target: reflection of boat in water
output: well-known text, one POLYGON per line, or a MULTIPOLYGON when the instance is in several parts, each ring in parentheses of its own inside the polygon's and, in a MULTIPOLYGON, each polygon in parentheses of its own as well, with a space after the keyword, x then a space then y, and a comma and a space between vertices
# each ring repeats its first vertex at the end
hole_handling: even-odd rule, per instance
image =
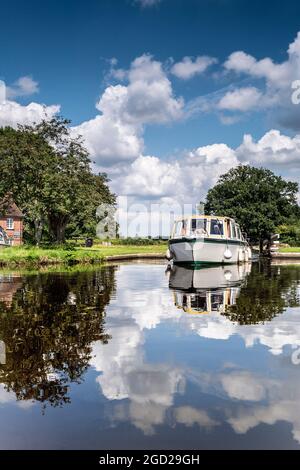
POLYGON ((222 266, 207 268, 188 268, 181 266, 175 265, 170 269, 169 285, 170 289, 174 290, 174 302, 177 307, 182 309, 186 312, 192 314, 216 312, 224 312, 228 306, 234 305, 239 294, 242 283, 250 272, 251 268, 251 264, 222 266))

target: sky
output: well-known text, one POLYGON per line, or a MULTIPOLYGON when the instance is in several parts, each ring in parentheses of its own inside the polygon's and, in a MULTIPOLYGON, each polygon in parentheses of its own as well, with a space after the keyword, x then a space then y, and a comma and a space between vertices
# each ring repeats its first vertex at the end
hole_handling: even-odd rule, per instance
MULTIPOLYGON (((297 1, 287 1, 209 0, 73 0, 56 1, 1 1, 0 57, 0 126, 35 122, 59 114, 71 120, 72 135, 81 135, 90 153, 94 172, 103 171, 109 174, 111 189, 119 195, 120 207, 126 203, 134 214, 133 203, 145 208, 155 204, 154 212, 171 212, 157 207, 193 205, 203 199, 220 175, 241 163, 270 168, 276 173, 295 181, 300 179, 300 5, 297 1)), ((142 215, 139 225, 149 232, 142 215)), ((131 231, 140 231, 136 225, 131 231)))

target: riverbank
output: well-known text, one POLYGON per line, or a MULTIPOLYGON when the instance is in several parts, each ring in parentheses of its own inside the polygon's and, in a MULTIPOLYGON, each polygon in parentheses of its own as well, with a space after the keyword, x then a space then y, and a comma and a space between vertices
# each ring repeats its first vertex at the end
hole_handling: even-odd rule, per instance
POLYGON ((72 248, 55 248, 19 247, 14 247, 2 248, 0 251, 0 266, 24 267, 27 266, 41 266, 65 264, 92 264, 103 263, 107 261, 135 259, 148 258, 162 258, 166 251, 168 245, 160 244, 161 245, 128 246, 124 245, 102 246, 98 246, 91 248, 84 248, 80 247, 72 248))
POLYGON ((300 247, 282 247, 281 249, 280 247, 279 253, 299 253, 300 255, 300 247))
POLYGON ((281 247, 278 252, 274 252, 271 256, 272 260, 299 260, 300 262, 300 247, 281 247))

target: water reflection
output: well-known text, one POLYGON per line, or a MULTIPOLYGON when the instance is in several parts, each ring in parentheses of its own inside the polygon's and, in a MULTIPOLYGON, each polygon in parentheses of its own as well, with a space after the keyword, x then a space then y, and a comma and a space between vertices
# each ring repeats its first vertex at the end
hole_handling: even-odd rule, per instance
POLYGON ((300 346, 300 266, 272 266, 268 264, 192 270, 175 266, 169 273, 163 264, 140 263, 122 265, 84 273, 64 274, 12 275, 2 280, 0 306, 0 394, 0 446, 16 448, 115 448, 300 448, 300 366, 291 359, 300 346), (49 406, 42 421, 35 415, 26 415, 24 407, 12 410, 12 403, 53 404, 57 411, 54 417, 49 406), (47 441, 42 440, 47 429, 47 441), (33 432, 27 433, 29 423, 33 432), (62 410, 56 406, 67 404, 62 410), (11 287, 11 298, 6 296, 11 287), (10 430, 8 422, 14 423, 10 430))
POLYGON ((169 287, 174 290, 174 302, 177 307, 183 309, 186 313, 193 314, 204 314, 216 311, 220 313, 225 313, 230 306, 234 305, 240 292, 240 287, 248 274, 251 272, 251 264, 242 264, 244 265, 221 266, 207 268, 199 267, 186 267, 175 265, 170 268, 169 287))
POLYGON ((0 339, 2 346, 2 358, 0 368, 0 381, 8 392, 14 392, 18 400, 33 400, 57 406, 71 401, 68 392, 70 382, 78 382, 88 367, 91 359, 92 344, 95 340, 106 344, 110 336, 104 332, 104 308, 108 304, 114 285, 114 268, 109 268, 91 276, 87 273, 80 273, 75 276, 44 274, 27 276, 23 278, 19 274, 2 275, 0 279, 0 339))

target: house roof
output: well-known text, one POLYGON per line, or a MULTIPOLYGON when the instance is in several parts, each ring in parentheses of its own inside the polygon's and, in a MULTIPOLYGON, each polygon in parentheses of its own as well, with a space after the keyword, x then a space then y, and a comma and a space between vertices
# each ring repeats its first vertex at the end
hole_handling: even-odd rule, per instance
POLYGON ((6 195, 0 202, 0 216, 11 217, 17 217, 22 218, 25 216, 15 203, 12 198, 11 195, 6 195))

